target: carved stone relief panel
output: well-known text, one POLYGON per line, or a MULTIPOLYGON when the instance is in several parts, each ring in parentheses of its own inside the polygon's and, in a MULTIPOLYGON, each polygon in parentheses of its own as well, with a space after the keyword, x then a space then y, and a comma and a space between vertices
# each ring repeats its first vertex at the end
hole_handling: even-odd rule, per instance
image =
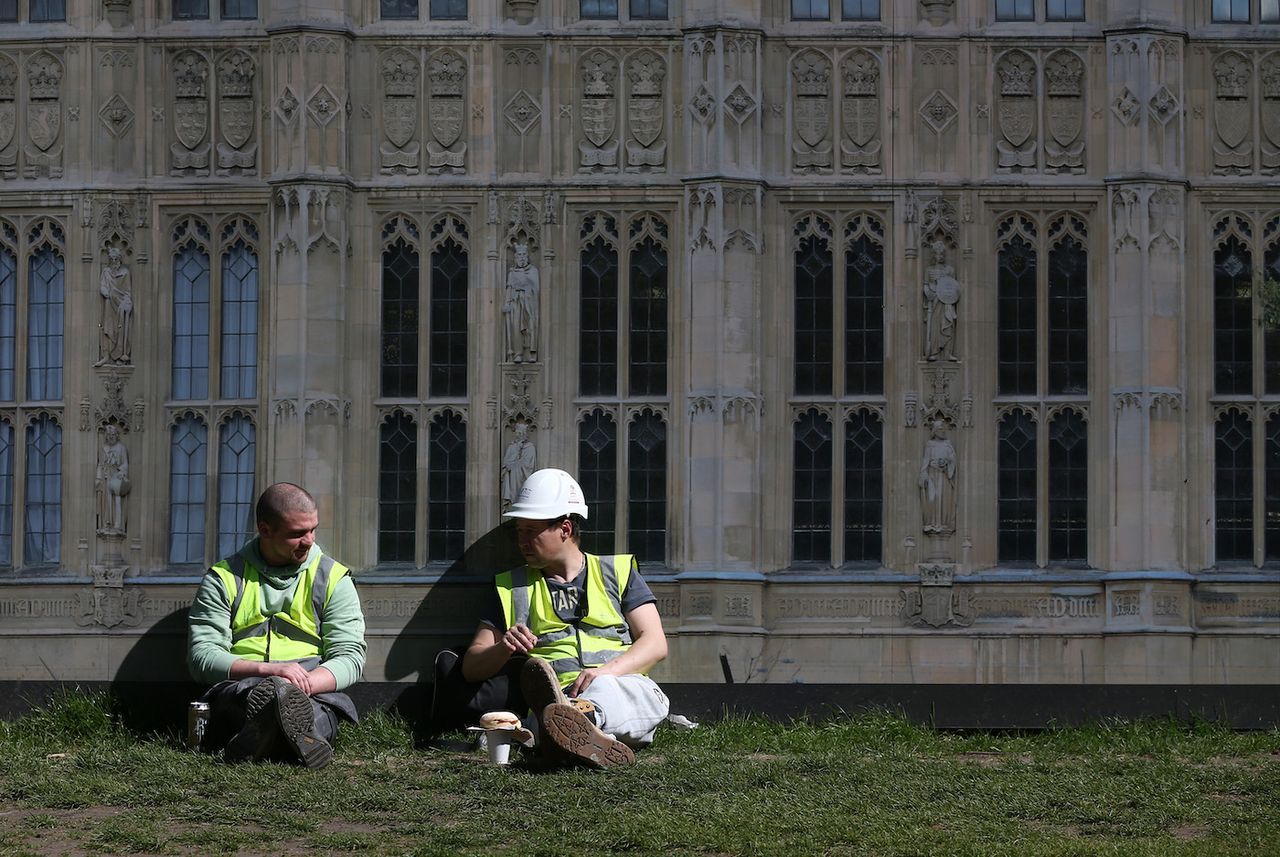
POLYGON ((1264 57, 1260 66, 1260 77, 1261 87, 1260 94, 1261 166, 1264 173, 1273 175, 1280 172, 1280 53, 1271 53, 1264 57))
POLYGON ((341 170, 345 164, 346 141, 345 126, 351 105, 340 82, 346 80, 345 53, 341 40, 327 36, 311 36, 303 39, 304 78, 308 87, 302 100, 301 114, 307 126, 305 164, 309 170, 341 170))
POLYGON ((996 173, 1035 172, 1037 165, 1037 72, 1035 60, 1023 51, 1015 50, 1004 53, 996 62, 996 129, 995 142, 997 153, 996 173))
POLYGON ((804 50, 791 61, 792 93, 792 134, 791 145, 794 171, 801 174, 827 174, 832 172, 833 163, 832 154, 832 63, 828 56, 816 50, 804 50))
POLYGON ((579 172, 616 172, 618 167, 618 58, 612 54, 601 50, 594 50, 584 56, 578 67, 581 86, 578 108, 581 118, 581 136, 578 141, 579 172))
POLYGON ((690 120, 687 127, 690 138, 690 168, 695 171, 710 169, 716 162, 715 128, 718 114, 716 89, 718 85, 716 64, 717 48, 715 39, 699 34, 686 37, 684 66, 688 74, 686 89, 688 96, 687 108, 690 120))
POLYGON ((1216 57, 1212 67, 1214 80, 1213 123, 1213 165, 1215 174, 1237 175, 1251 172, 1253 163, 1253 149, 1250 94, 1252 87, 1252 69, 1248 58, 1236 51, 1228 51, 1216 57))
POLYGON ((913 78, 913 98, 917 106, 915 127, 919 154, 919 169, 931 172, 950 171, 954 169, 959 138, 960 112, 958 106, 958 71, 956 51, 948 47, 930 47, 920 52, 913 78))
POLYGON ((464 57, 452 49, 441 49, 434 52, 428 60, 428 125, 430 133, 426 141, 428 160, 428 172, 435 174, 464 172, 467 146, 466 133, 466 112, 467 66, 464 57))
POLYGON ((1078 174, 1084 172, 1084 154, 1086 142, 1084 137, 1086 104, 1084 83, 1085 67, 1083 60, 1074 52, 1061 50, 1049 55, 1045 62, 1044 73, 1045 168, 1047 172, 1078 174))
POLYGON ((1141 130, 1142 110, 1137 89, 1144 72, 1137 42, 1129 37, 1112 40, 1109 46, 1108 65, 1110 126, 1107 137, 1109 147, 1108 168, 1115 170, 1129 168, 1141 163, 1141 130))
POLYGON ((382 54, 379 67, 383 88, 381 110, 383 138, 379 145, 380 173, 384 175, 417 175, 420 171, 420 143, 417 139, 421 69, 417 58, 405 49, 397 48, 382 54))
POLYGON ((748 34, 732 35, 726 33, 723 38, 724 62, 724 94, 722 107, 725 120, 725 147, 724 156, 728 166, 754 166, 760 127, 760 41, 757 36, 748 34))
POLYGON ((249 54, 241 50, 233 50, 222 53, 217 61, 217 118, 219 137, 216 147, 217 175, 229 176, 253 174, 256 170, 258 146, 255 117, 257 110, 255 94, 256 63, 249 54))
POLYGON ((211 144, 209 140, 209 63, 204 56, 194 51, 185 50, 178 53, 172 60, 172 73, 174 84, 172 108, 174 120, 172 124, 175 139, 170 144, 171 163, 170 174, 177 176, 197 176, 209 174, 211 144))
POLYGON ((25 119, 27 136, 30 144, 26 149, 25 178, 45 177, 58 178, 62 177, 63 134, 61 85, 65 70, 61 60, 49 51, 40 51, 29 58, 26 63, 28 101, 25 119))
POLYGON ((666 62, 657 54, 647 49, 634 54, 627 59, 626 76, 628 83, 627 113, 628 137, 626 144, 626 171, 631 172, 659 171, 664 168, 667 150, 665 117, 667 110, 664 94, 664 83, 667 73, 666 62))
POLYGON ((1147 43, 1147 57, 1149 92, 1146 101, 1148 116, 1149 163, 1155 168, 1173 171, 1181 169, 1181 149, 1183 113, 1180 94, 1182 89, 1182 52, 1180 43, 1170 39, 1153 39, 1147 43))
POLYGON ((134 96, 134 52, 110 45, 96 53, 95 74, 95 91, 102 102, 97 111, 97 122, 92 131, 95 158, 121 172, 129 172, 132 168, 134 147, 131 133, 135 127, 135 110, 129 99, 134 96))
POLYGON ((17 179, 17 164, 18 148, 16 132, 17 128, 17 112, 18 64, 10 54, 0 54, 0 176, 4 179, 17 179))
POLYGON ((881 72, 878 58, 869 51, 858 49, 845 55, 841 62, 841 129, 840 148, 842 172, 857 174, 878 174, 882 171, 881 72))
POLYGON ((508 172, 524 173, 538 171, 541 161, 541 134, 543 115, 543 75, 541 53, 532 47, 516 47, 504 51, 502 74, 503 109, 502 130, 499 142, 502 156, 500 162, 508 172))
POLYGON ((273 79, 275 88, 269 97, 276 135, 271 149, 275 154, 274 168, 278 170, 300 170, 304 164, 301 139, 302 87, 298 78, 300 71, 297 67, 297 58, 300 52, 299 41, 295 36, 274 37, 271 46, 271 58, 274 68, 273 79))

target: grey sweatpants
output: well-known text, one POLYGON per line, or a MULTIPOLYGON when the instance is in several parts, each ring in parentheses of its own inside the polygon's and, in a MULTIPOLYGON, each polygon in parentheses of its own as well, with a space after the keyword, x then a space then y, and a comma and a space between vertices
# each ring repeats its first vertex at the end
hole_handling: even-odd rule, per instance
POLYGON ((599 725, 602 731, 633 748, 645 747, 652 743, 655 731, 669 714, 670 704, 666 695, 653 680, 639 673, 620 676, 601 675, 596 677, 580 697, 589 700, 595 704, 603 716, 599 725))

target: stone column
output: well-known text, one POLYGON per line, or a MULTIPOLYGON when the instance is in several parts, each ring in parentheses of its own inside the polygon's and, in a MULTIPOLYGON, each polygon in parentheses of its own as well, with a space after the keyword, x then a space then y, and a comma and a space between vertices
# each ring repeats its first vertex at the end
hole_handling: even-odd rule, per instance
POLYGON ((1119 178, 1108 189, 1109 231, 1107 245, 1111 358, 1107 380, 1107 454, 1092 456, 1093 460, 1112 462, 1110 474, 1094 473, 1109 489, 1109 549, 1099 557, 1101 563, 1114 570, 1171 569, 1182 567, 1180 524, 1183 515, 1184 347, 1179 320, 1183 303, 1185 195, 1179 180, 1183 174, 1183 43, 1173 34, 1113 34, 1107 38, 1109 117, 1108 175, 1119 178))

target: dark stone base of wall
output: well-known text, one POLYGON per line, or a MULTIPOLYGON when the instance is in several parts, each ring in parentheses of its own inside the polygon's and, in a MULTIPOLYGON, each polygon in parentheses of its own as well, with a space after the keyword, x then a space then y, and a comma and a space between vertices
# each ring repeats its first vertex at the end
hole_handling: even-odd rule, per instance
MULTIPOLYGON (((803 718, 822 719, 870 710, 886 710, 901 713, 914 722, 942 729, 1036 729, 1117 719, 1172 718, 1182 721, 1205 720, 1241 730, 1280 728, 1280 685, 1024 685, 666 684, 664 688, 672 700, 673 711, 697 721, 714 721, 729 716, 758 716, 781 721, 803 718)), ((64 690, 109 693, 124 724, 142 732, 184 729, 186 704, 203 692, 196 684, 173 682, 94 682, 0 681, 0 718, 12 718, 42 705, 64 690)), ((349 691, 361 711, 392 708, 413 724, 424 724, 430 705, 431 685, 365 681, 349 691)))

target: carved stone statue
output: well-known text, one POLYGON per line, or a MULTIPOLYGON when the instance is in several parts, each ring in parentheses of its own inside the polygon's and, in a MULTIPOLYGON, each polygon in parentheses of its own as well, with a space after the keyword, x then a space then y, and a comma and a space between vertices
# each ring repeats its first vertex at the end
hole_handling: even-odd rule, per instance
POLYGON ((525 423, 521 422, 516 424, 514 429, 515 437, 507 446, 503 455, 501 473, 501 495, 504 508, 509 507, 514 501, 524 483, 534 470, 536 462, 536 448, 529 438, 529 426, 525 423))
POLYGON ((127 527, 126 498, 130 492, 128 452, 120 437, 119 429, 114 425, 108 425, 105 431, 105 439, 100 451, 95 476, 95 490, 97 503, 98 533, 104 535, 124 535, 127 527))
POLYGON ((506 360, 517 363, 537 361, 538 347, 539 303, 540 284, 538 268, 530 263, 528 245, 516 244, 514 250, 514 264, 507 273, 503 310, 506 339, 506 360))
POLYGON ((946 262, 946 244, 937 239, 929 245, 933 263, 926 268, 923 291, 926 305, 925 330, 925 358, 929 361, 957 361, 954 353, 958 303, 961 293, 961 285, 954 275, 954 268, 946 262))
POLYGON ((934 420, 930 428, 930 437, 925 444, 918 480, 921 501, 923 532, 932 535, 948 535, 955 532, 957 457, 954 446, 945 434, 946 424, 941 420, 934 420))
POLYGON ((100 274, 99 291, 102 298, 100 322, 100 354, 95 366, 131 363, 131 325, 133 309, 131 274, 128 268, 123 265, 121 248, 113 246, 108 249, 108 261, 100 274))

